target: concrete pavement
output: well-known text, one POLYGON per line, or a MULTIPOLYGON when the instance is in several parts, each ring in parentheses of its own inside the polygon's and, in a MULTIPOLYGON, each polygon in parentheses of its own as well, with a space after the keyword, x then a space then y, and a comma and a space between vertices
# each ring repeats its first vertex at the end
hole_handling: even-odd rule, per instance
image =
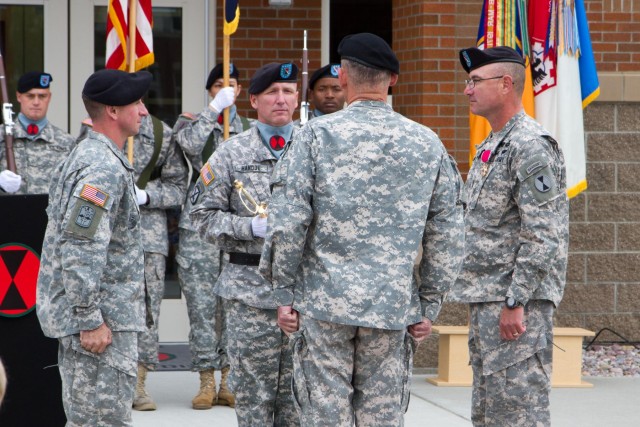
MULTIPOLYGON (((590 377, 583 380, 594 384, 594 388, 553 388, 551 395, 552 426, 557 427, 595 427, 608 426, 625 427, 640 426, 640 378, 608 378, 590 377)), ((198 374, 182 371, 151 372, 148 377, 148 392, 154 397, 159 409, 152 412, 141 412, 133 411, 134 425, 138 427, 237 427, 234 409, 226 407, 215 407, 210 410, 198 411, 191 409, 191 400, 197 391, 198 383, 198 374)), ((408 412, 405 416, 405 427, 431 426, 454 427, 471 426, 470 415, 471 387, 438 387, 426 382, 426 375, 414 375, 412 383, 412 394, 408 412)))

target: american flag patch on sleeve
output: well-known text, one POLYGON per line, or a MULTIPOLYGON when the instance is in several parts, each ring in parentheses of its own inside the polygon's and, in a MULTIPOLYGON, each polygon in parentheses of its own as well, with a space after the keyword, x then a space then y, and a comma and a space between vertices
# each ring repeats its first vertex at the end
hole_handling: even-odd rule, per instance
POLYGON ((80 194, 81 198, 91 202, 98 206, 103 208, 109 196, 108 194, 88 184, 85 184, 80 194))
POLYGON ((207 186, 214 180, 214 176, 213 172, 209 163, 206 163, 201 170, 201 177, 205 185, 207 186))

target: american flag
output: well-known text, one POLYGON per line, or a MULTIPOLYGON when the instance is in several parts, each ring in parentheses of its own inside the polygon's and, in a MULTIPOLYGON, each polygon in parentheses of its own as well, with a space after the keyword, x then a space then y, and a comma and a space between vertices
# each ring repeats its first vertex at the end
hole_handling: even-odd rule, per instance
POLYGON ((108 194, 88 184, 85 184, 81 192, 80 197, 97 205, 103 208, 108 198, 108 194))
POLYGON ((206 163, 201 170, 201 176, 204 183, 204 184, 208 186, 214 179, 214 175, 210 165, 208 164, 210 163, 206 163))
POLYGON ((136 7, 135 55, 133 59, 136 71, 149 66, 154 63, 152 28, 153 24, 151 0, 109 0, 108 8, 106 50, 106 68, 125 70, 132 59, 128 58, 129 28, 128 24, 129 14, 128 8, 132 5, 136 7))

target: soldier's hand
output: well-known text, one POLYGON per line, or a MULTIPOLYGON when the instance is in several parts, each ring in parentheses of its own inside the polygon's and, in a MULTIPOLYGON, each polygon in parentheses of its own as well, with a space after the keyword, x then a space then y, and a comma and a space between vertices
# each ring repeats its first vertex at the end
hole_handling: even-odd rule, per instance
POLYGON ((136 197, 138 205, 146 205, 149 203, 149 199, 148 195, 146 191, 141 189, 136 185, 135 184, 135 189, 136 197))
POLYGON ((501 314, 499 326, 501 338, 507 340, 516 340, 526 331, 526 327, 523 323, 524 311, 524 307, 517 307, 513 309, 510 309, 503 307, 501 314))
POLYGON ((235 89, 232 87, 224 87, 218 92, 213 100, 209 104, 211 109, 215 112, 219 114, 226 108, 234 104, 235 100, 235 89))
POLYGON ((431 320, 425 317, 422 322, 411 325, 408 327, 408 331, 414 338, 417 342, 419 344, 431 334, 432 329, 432 325, 431 320))
POLYGON ((266 236, 267 228, 267 217, 263 217, 258 215, 253 217, 251 223, 252 233, 254 237, 263 238, 266 236))
POLYGON ((20 187, 21 183, 21 176, 14 173, 14 172, 7 170, 3 170, 5 171, 0 172, 0 186, 5 192, 10 193, 14 193, 18 191, 20 187))
POLYGON ((299 321, 298 312, 291 307, 293 306, 281 306, 277 308, 278 320, 278 326, 288 335, 298 330, 299 326, 299 321))
POLYGON ((82 348, 90 352, 99 354, 104 352, 109 344, 110 345, 112 341, 112 332, 104 322, 101 326, 93 330, 83 331, 80 332, 80 341, 82 348))

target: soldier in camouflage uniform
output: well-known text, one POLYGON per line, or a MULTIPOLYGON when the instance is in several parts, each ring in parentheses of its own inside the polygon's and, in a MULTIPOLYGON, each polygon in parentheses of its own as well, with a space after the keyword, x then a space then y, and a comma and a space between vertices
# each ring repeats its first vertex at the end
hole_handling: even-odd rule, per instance
POLYGON ((472 112, 486 118, 493 130, 479 147, 464 188, 466 243, 464 264, 452 293, 453 300, 470 303, 471 310, 469 344, 473 378, 472 421, 475 426, 550 426, 549 400, 551 369, 553 312, 563 296, 568 250, 568 204, 563 156, 557 143, 546 130, 524 113, 521 101, 525 79, 524 59, 510 47, 497 47, 482 51, 474 47, 460 51, 461 64, 469 74, 464 93, 469 97, 472 112))
POLYGON ((136 198, 133 170, 122 151, 126 138, 138 132, 141 118, 148 114, 141 98, 148 89, 152 76, 147 72, 130 73, 105 69, 94 73, 86 82, 83 91, 83 100, 94 125, 88 136, 77 145, 54 175, 49 192, 48 223, 44 241, 37 287, 37 314, 45 336, 59 339, 59 366, 63 390, 63 402, 68 426, 132 426, 131 411, 136 379, 137 353, 137 334, 144 329, 144 264, 140 222, 140 211, 136 198))
MULTIPOLYGON (((186 300, 190 324, 189 344, 192 356, 192 369, 200 373, 200 388, 192 403, 193 409, 210 409, 214 404, 235 406, 235 400, 227 385, 229 366, 227 355, 227 339, 223 301, 213 291, 213 286, 220 272, 222 253, 216 244, 207 242, 200 238, 189 218, 186 206, 181 216, 179 225, 180 241, 177 257, 179 281, 186 300), (214 374, 215 369, 222 370, 220 389, 217 393, 214 374)), ((239 69, 231 64, 229 83, 231 87, 223 88, 223 73, 222 64, 218 64, 211 71, 206 83, 206 88, 212 98, 210 104, 197 116, 185 113, 180 116, 174 128, 175 139, 189 158, 193 170, 192 183, 196 181, 203 165, 223 140, 222 110, 230 106, 230 119, 229 134, 234 135, 248 129, 253 121, 239 115, 234 104, 242 89, 239 83, 239 69)))
POLYGON ((138 336, 138 375, 133 406, 137 410, 156 410, 156 405, 145 389, 147 370, 155 370, 158 360, 159 345, 158 330, 161 303, 164 295, 164 285, 166 262, 169 247, 166 209, 181 206, 184 200, 187 189, 188 170, 182 151, 172 138, 172 129, 156 118, 149 115, 143 118, 139 133, 134 137, 134 178, 136 182, 136 193, 141 215, 141 234, 145 257, 145 281, 148 310, 153 321, 152 325, 138 336), (161 135, 161 141, 155 141, 161 135))
POLYGON ((364 33, 345 37, 338 46, 341 57, 340 83, 347 94, 348 108, 310 121, 302 129, 274 171, 271 183, 273 189, 268 230, 259 270, 272 283, 280 327, 293 334, 294 392, 303 426, 401 426, 408 403, 414 346, 429 335, 445 296, 459 269, 463 248, 463 223, 460 193, 462 182, 456 166, 436 134, 426 127, 396 114, 386 102, 388 88, 398 80, 399 64, 394 53, 384 40, 372 34, 364 33), (414 263, 421 249, 418 272, 414 276, 414 263))
POLYGON ((338 80, 338 71, 341 64, 327 64, 314 72, 309 79, 308 98, 310 102, 314 107, 310 114, 311 118, 319 117, 325 114, 329 114, 340 110, 344 108, 345 98, 345 94, 338 80))
POLYGON ((13 149, 17 170, 15 174, 7 169, 6 152, 4 136, 4 125, 0 131, 0 190, 0 195, 9 193, 14 194, 36 194, 48 192, 51 175, 51 171, 57 168, 69 154, 74 145, 75 140, 72 136, 50 123, 46 117, 51 97, 50 85, 52 78, 50 74, 36 71, 23 74, 18 81, 16 96, 20 106, 20 112, 13 126, 13 149))
POLYGON ((287 336, 278 328, 275 295, 270 286, 258 272, 258 266, 267 226, 267 218, 257 212, 245 196, 241 198, 233 183, 238 179, 256 203, 268 203, 270 198, 269 179, 275 165, 288 143, 295 137, 292 116, 298 103, 297 80, 297 67, 290 63, 270 63, 257 70, 251 80, 249 89, 251 105, 257 111, 258 121, 255 127, 223 142, 205 164, 190 197, 192 220, 203 238, 210 242, 216 242, 229 256, 229 262, 224 266, 213 291, 224 299, 227 316, 228 351, 231 368, 229 382, 236 399, 236 412, 239 427, 268 426, 294 426, 299 425, 291 394, 292 361, 287 336))

